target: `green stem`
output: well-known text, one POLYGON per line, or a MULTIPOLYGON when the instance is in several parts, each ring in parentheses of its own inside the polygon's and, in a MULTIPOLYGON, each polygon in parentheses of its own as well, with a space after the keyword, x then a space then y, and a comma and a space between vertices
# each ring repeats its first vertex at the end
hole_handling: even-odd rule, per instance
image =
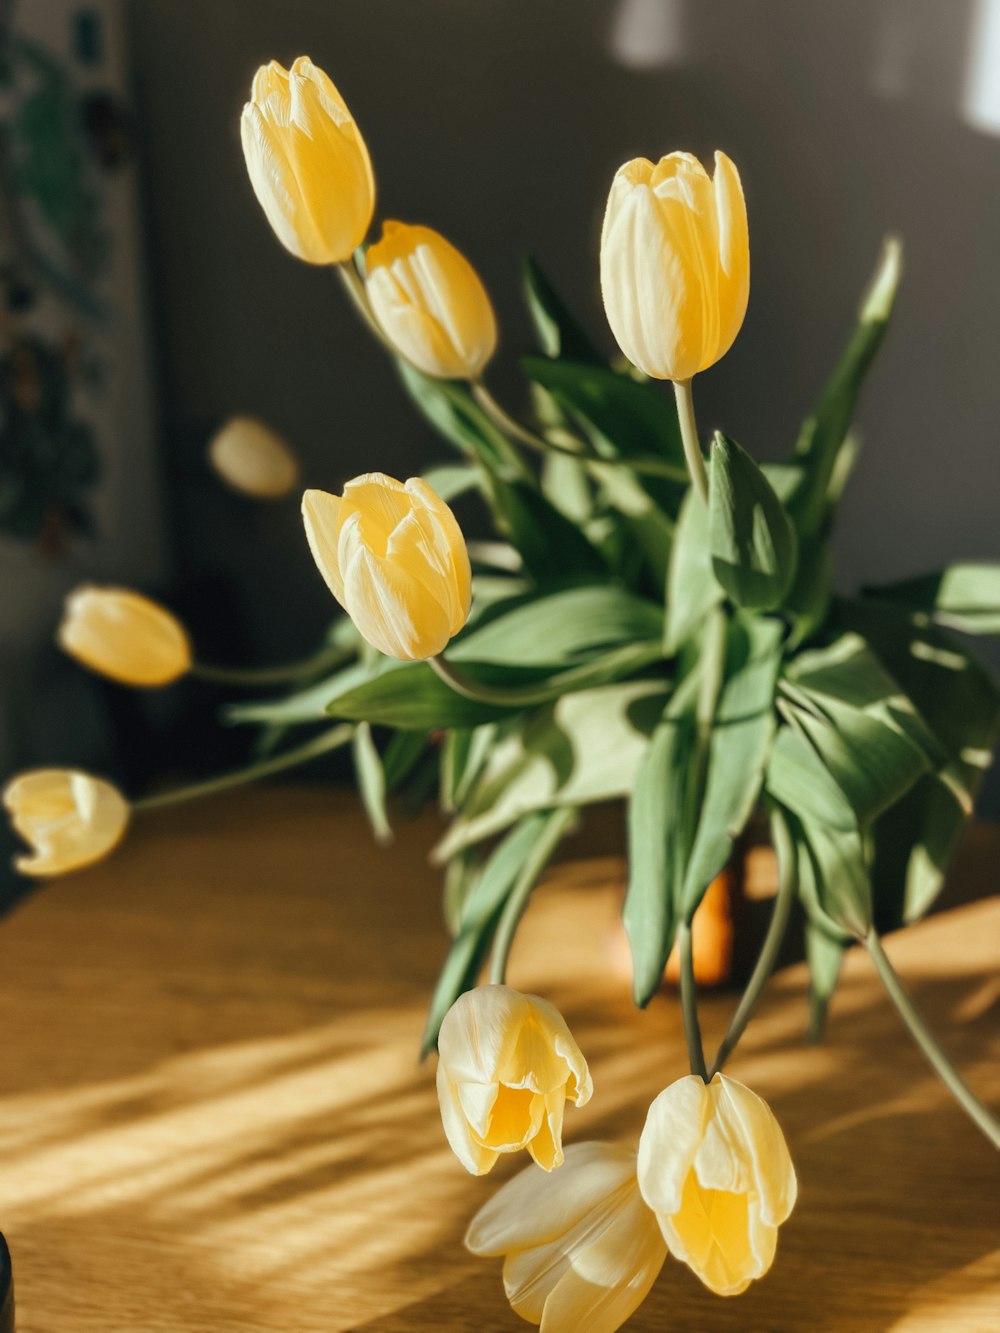
POLYGON ((653 458, 607 458, 598 454, 581 438, 566 432, 576 446, 565 445, 527 429, 507 412, 495 399, 481 379, 469 382, 475 400, 497 427, 511 438, 542 454, 556 453, 572 458, 590 469, 612 466, 621 466, 639 474, 660 476, 673 480, 686 480, 688 472, 664 460, 653 458))
MULTIPOLYGON (((768 928, 754 969, 710 1069, 709 1079, 721 1070, 740 1039, 754 1011, 765 986, 773 971, 786 931, 796 890, 795 864, 789 844, 779 850, 778 862, 781 874, 768 928)), ((775 818, 776 838, 788 840, 787 828, 782 820, 775 818)))
POLYGON ((906 1027, 932 1067, 967 1114, 994 1147, 1000 1149, 1000 1123, 971 1091, 944 1053, 905 991, 885 951, 878 933, 872 927, 864 942, 885 989, 906 1027))
POLYGON ((507 688, 491 687, 472 680, 453 664, 440 656, 428 658, 428 663, 442 681, 457 693, 470 700, 500 707, 520 708, 549 701, 575 689, 579 689, 612 678, 630 674, 658 660, 662 654, 662 645, 655 641, 624 645, 598 659, 558 673, 536 684, 507 688))
POLYGON ((132 802, 132 811, 144 812, 212 795, 254 782, 271 775, 303 764, 348 742, 353 734, 353 726, 343 724, 329 729, 302 745, 254 765, 187 786, 178 788, 132 802))
POLYGON ((707 1082, 707 1074, 697 1009, 697 998, 694 974, 691 924, 683 921, 678 929, 677 939, 680 956, 680 990, 684 1032, 687 1045, 691 1072, 707 1082))
POLYGON ((674 382, 674 391, 683 446, 692 483, 704 502, 708 503, 708 478, 699 440, 693 402, 691 380, 674 382))
POLYGON ((574 807, 565 807, 553 811, 541 837, 522 869, 501 913, 492 949, 489 977, 490 984, 505 984, 507 964, 515 933, 538 879, 559 843, 575 819, 576 811, 574 807))
POLYGON ((256 687, 292 681, 312 672, 317 673, 335 668, 355 654, 340 648, 331 648, 295 662, 262 668, 232 668, 196 663, 192 666, 190 674, 197 679, 210 683, 238 686, 256 687))

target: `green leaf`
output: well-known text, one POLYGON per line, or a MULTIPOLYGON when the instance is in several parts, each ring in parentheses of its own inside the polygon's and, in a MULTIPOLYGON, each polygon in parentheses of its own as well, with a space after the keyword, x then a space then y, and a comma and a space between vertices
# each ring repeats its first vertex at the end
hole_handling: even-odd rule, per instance
POLYGON ((433 853, 437 862, 447 860, 455 851, 496 833, 534 809, 567 805, 578 806, 623 796, 632 792, 636 771, 667 699, 668 687, 663 681, 633 681, 570 694, 541 708, 520 727, 496 743, 481 774, 463 804, 462 813, 433 853))
POLYGON ((723 680, 709 744, 705 785, 699 804, 697 830, 682 877, 678 908, 681 919, 691 920, 709 884, 728 862, 735 839, 741 834, 756 802, 775 729, 774 698, 776 681, 781 659, 783 626, 776 620, 755 619, 746 621, 734 620, 728 626, 723 680))
POLYGON ((789 589, 795 572, 796 547, 794 530, 773 489, 757 464, 739 445, 717 432, 713 439, 710 462, 709 541, 714 576, 736 604, 746 609, 770 609, 780 605, 789 589))
POLYGON ((723 601, 723 591, 713 572, 709 541, 709 516, 707 508, 692 487, 682 505, 673 542, 668 573, 664 647, 668 655, 675 654, 696 631, 711 610, 723 601))
POLYGON ((526 303, 543 351, 549 357, 599 364, 602 358, 534 258, 529 256, 525 260, 523 270, 523 287, 526 303))
POLYGON ((370 669, 366 663, 357 662, 306 688, 273 700, 248 701, 224 706, 223 719, 229 724, 260 723, 271 725, 282 725, 320 721, 326 717, 326 705, 333 694, 351 689, 369 679, 370 669))
POLYGON ((596 452, 607 458, 656 460, 674 473, 671 477, 643 479, 658 482, 649 492, 675 512, 687 485, 687 473, 676 413, 671 401, 653 385, 637 381, 603 366, 531 356, 520 359, 522 369, 531 381, 549 393, 568 418, 580 428, 596 452))
POLYGON ((1000 633, 1000 564, 970 563, 954 565, 942 571, 890 584, 865 588, 864 595, 869 598, 896 603, 922 617, 934 620, 946 627, 966 633, 983 635, 1000 633))
POLYGON ((448 1011, 459 996, 474 987, 495 932, 499 917, 499 910, 489 921, 460 931, 449 950, 432 997, 422 1041, 420 1054, 422 1060, 435 1047, 441 1024, 448 1011))
POLYGON ((790 726, 780 726, 777 731, 766 770, 766 787, 769 794, 784 807, 802 818, 825 824, 834 829, 846 832, 856 829, 857 821, 854 809, 809 740, 790 726))
POLYGON ((624 643, 662 638, 662 608, 614 584, 572 587, 531 597, 523 597, 491 605, 473 627, 465 632, 448 647, 449 660, 560 667, 568 666, 581 656, 624 643))
POLYGON ((582 578, 608 574, 606 562, 577 525, 552 504, 533 483, 519 479, 504 480, 496 478, 492 486, 495 507, 523 561, 525 569, 538 582, 543 584, 570 571, 582 578))
POLYGON ((478 467, 468 464, 441 464, 424 470, 422 474, 424 480, 447 504, 466 493, 482 486, 482 473, 478 467))
POLYGON ((384 844, 393 841, 393 836, 385 807, 386 783, 381 760, 371 734, 370 726, 366 723, 361 723, 354 729, 353 746, 355 773, 360 795, 377 841, 384 844))
POLYGON ((810 820, 794 821, 790 816, 789 825, 800 851, 798 866, 800 896, 808 914, 817 924, 835 935, 841 932, 862 940, 873 923, 872 893, 862 839, 858 830, 843 831, 810 820))
POLYGON ((821 1039, 825 1028, 829 1004, 838 983, 847 943, 843 938, 835 936, 806 916, 803 923, 806 956, 809 972, 809 1015, 808 1036, 810 1041, 817 1042, 821 1039))
POLYGON ((804 467, 802 482, 790 502, 790 510, 802 537, 819 531, 827 517, 830 492, 842 447, 848 435, 862 386, 883 338, 891 313, 901 269, 901 248, 899 240, 890 236, 885 243, 879 265, 859 311, 859 323, 822 395, 815 414, 805 422, 795 450, 804 467))
POLYGON ((660 987, 677 926, 676 885, 682 881, 690 847, 691 822, 689 773, 694 751, 696 727, 693 711, 670 717, 669 710, 655 730, 636 772, 628 816, 628 885, 622 915, 632 954, 634 1000, 639 1007, 645 1007, 660 987))
POLYGON ((792 650, 812 638, 823 625, 829 613, 833 592, 834 574, 833 561, 829 546, 823 541, 813 537, 799 545, 795 578, 783 605, 784 612, 791 617, 793 624, 788 646, 792 650))
POLYGON ((428 737, 421 732, 409 731, 396 731, 390 738, 382 755, 382 765, 386 789, 391 792, 397 790, 410 774, 424 753, 428 743, 428 737))
MULTIPOLYGON (((511 714, 511 709, 467 699, 442 681, 425 662, 392 664, 379 675, 334 693, 332 699, 327 688, 324 713, 331 716, 424 733, 454 727, 471 727, 511 714)), ((492 683, 510 684, 514 676, 521 685, 526 674, 508 669, 494 669, 492 683)), ((530 671, 531 679, 538 674, 530 671)))
POLYGON ((503 838, 487 859, 477 880, 465 899, 460 916, 460 928, 465 929, 483 926, 503 904, 550 823, 551 811, 539 811, 526 816, 503 838))
POLYGON ((446 439, 464 453, 473 455, 492 476, 514 474, 520 469, 520 462, 511 444, 474 400, 465 382, 438 379, 426 375, 401 358, 396 364, 403 384, 414 403, 433 427, 446 439))

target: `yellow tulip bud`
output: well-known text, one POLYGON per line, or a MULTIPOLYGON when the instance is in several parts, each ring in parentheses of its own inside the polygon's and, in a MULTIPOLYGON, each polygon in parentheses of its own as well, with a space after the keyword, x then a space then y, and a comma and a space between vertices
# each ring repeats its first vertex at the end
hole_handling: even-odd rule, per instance
POLYGON ((477 273, 461 253, 442 236, 430 228, 391 221, 385 223, 381 240, 367 250, 365 258, 367 294, 380 327, 398 353, 426 374, 439 378, 477 379, 496 349, 497 332, 492 303, 477 273))
POLYGON ((186 673, 193 663, 187 632, 171 613, 154 601, 128 589, 83 585, 68 595, 57 635, 59 646, 89 669, 131 686, 151 688, 167 685, 186 673))
POLYGON ((366 235, 374 211, 375 185, 367 147, 344 101, 329 77, 306 57, 297 58, 289 71, 274 61, 256 71, 250 99, 242 113, 241 138, 252 187, 278 239, 293 254, 309 263, 326 265, 347 261, 366 235))
POLYGON ((616 340, 627 358, 652 378, 683 382, 714 364, 729 350, 743 322, 749 294, 749 246, 745 203, 737 168, 723 152, 715 153, 715 177, 711 180, 700 162, 690 154, 675 152, 654 164, 643 157, 624 164, 615 175, 608 200, 601 240, 601 283, 606 314, 616 340))
POLYGON ((665 1260, 667 1251, 655 1217, 643 1201, 636 1185, 636 1153, 624 1147, 587 1141, 567 1147, 564 1166, 554 1175, 543 1175, 530 1166, 500 1189, 472 1220, 465 1239, 466 1247, 479 1256, 505 1256, 503 1275, 507 1297, 516 1314, 551 1333, 615 1333, 645 1299, 665 1260))
POLYGON ((31 854, 15 858, 14 867, 23 874, 41 877, 62 875, 88 865, 108 855, 123 837, 129 818, 129 804, 112 784, 79 771, 62 769, 39 769, 16 776, 3 788, 2 799, 14 829, 33 849, 31 854))
POLYGON ((469 1172, 479 1175, 489 1172, 501 1154, 527 1148, 533 1159, 547 1171, 563 1163, 562 1128, 566 1098, 582 1107, 592 1096, 592 1084, 587 1064, 560 1013, 547 1001, 503 985, 486 985, 463 994, 446 1014, 439 1032, 437 1086, 444 1129, 452 1149, 469 1172))
POLYGON ((769 1270, 775 1254, 778 1228, 791 1213, 797 1194, 796 1176, 781 1128, 767 1104, 744 1085, 719 1073, 707 1085, 695 1074, 679 1079, 658 1096, 649 1109, 638 1152, 638 1183, 646 1203, 654 1210, 670 1252, 690 1267, 706 1286, 719 1295, 737 1295, 769 1270))
POLYGON ((227 421, 212 438, 208 447, 209 461, 219 476, 234 489, 255 498, 276 499, 288 495, 297 485, 299 474, 298 462, 287 443, 261 420, 247 416, 236 416, 227 421))
POLYGON ((319 490, 306 490, 301 507, 311 553, 331 592, 348 613, 362 636, 382 653, 401 660, 422 660, 438 654, 467 621, 471 603, 471 569, 464 539, 451 509, 421 478, 411 478, 404 484, 381 473, 367 473, 346 483, 342 498, 319 490))

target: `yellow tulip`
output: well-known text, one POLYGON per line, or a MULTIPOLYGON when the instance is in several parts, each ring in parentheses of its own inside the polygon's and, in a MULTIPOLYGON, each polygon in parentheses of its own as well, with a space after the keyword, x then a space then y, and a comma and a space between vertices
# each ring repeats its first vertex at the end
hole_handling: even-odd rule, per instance
POLYGON ((33 849, 31 854, 15 858, 14 867, 23 874, 41 877, 61 875, 86 866, 105 857, 121 840, 129 819, 129 804, 112 784, 79 771, 64 769, 38 769, 18 775, 5 786, 1 797, 14 829, 33 849))
POLYGON ((293 254, 309 263, 327 265, 347 261, 366 235, 374 211, 375 185, 367 147, 344 101, 329 77, 307 57, 299 57, 287 71, 276 60, 256 71, 250 99, 242 113, 241 138, 252 187, 278 240, 293 254))
POLYGON ((211 439, 208 449, 209 461, 219 476, 233 488, 255 498, 268 499, 284 497, 294 489, 298 481, 299 469, 297 460, 286 442, 264 422, 250 416, 236 416, 227 421, 211 439))
POLYGON ((505 1256, 503 1273, 506 1295, 517 1315, 551 1333, 615 1333, 643 1301, 665 1261, 666 1249, 655 1216, 642 1200, 636 1183, 636 1153, 624 1147, 587 1141, 567 1147, 564 1167, 549 1177, 529 1167, 500 1189, 473 1219, 466 1236, 465 1245, 478 1256, 505 1256))
POLYGON ((591 1098, 592 1084, 587 1064, 560 1013, 546 1000, 503 985, 486 985, 467 992, 458 999, 445 1016, 439 1032, 437 1086, 444 1129, 452 1149, 469 1172, 479 1175, 489 1172, 501 1154, 527 1148, 534 1160, 548 1172, 563 1163, 562 1126, 567 1097, 580 1107, 591 1098))
POLYGON ((311 553, 331 592, 349 614, 363 638, 386 655, 403 660, 422 660, 438 654, 467 621, 471 603, 471 569, 464 539, 451 509, 421 478, 411 478, 404 484, 381 473, 367 473, 346 483, 342 498, 319 490, 306 490, 301 507, 311 553))
POLYGON ((615 175, 608 200, 601 240, 601 283, 606 314, 617 342, 628 358, 650 377, 683 382, 714 364, 729 350, 743 322, 749 294, 749 246, 745 203, 737 168, 724 153, 716 153, 714 179, 710 179, 700 162, 690 154, 675 152, 654 164, 643 157, 624 164, 615 175))
POLYGON ((775 1254, 778 1227, 788 1218, 796 1201, 796 1176, 781 1128, 767 1104, 742 1084, 718 1073, 708 1086, 695 1074, 679 1079, 658 1096, 649 1110, 638 1151, 638 1183, 644 1199, 656 1214, 668 1248, 714 1292, 724 1296, 739 1294, 769 1270, 775 1254))
POLYGON ((185 629, 171 613, 154 601, 128 589, 83 585, 68 595, 57 635, 59 646, 89 669, 131 686, 151 688, 167 685, 186 673, 192 665, 191 647, 185 629))
POLYGON ((367 293, 377 321, 390 343, 402 357, 430 376, 445 378, 476 379, 493 355, 498 337, 492 303, 477 273, 461 253, 442 236, 430 228, 386 221, 381 241, 369 248, 365 257, 367 293))

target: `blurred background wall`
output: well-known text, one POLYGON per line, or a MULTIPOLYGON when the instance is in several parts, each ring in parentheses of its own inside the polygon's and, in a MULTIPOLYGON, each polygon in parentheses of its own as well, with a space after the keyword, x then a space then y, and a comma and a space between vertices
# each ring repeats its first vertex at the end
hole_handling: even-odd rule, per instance
MULTIPOLYGON (((865 449, 838 535, 841 586, 921 571, 951 559, 1000 556, 997 463, 1000 399, 1000 0, 281 0, 125 0, 127 78, 132 89, 149 305, 141 314, 153 337, 156 466, 165 483, 151 497, 146 473, 132 473, 132 505, 109 512, 100 535, 100 575, 167 593, 216 660, 281 659, 311 648, 330 611, 328 596, 307 554, 295 501, 257 506, 225 491, 204 466, 204 443, 223 418, 238 411, 261 415, 290 439, 303 460, 305 482, 330 488, 369 467, 407 475, 448 454, 415 418, 384 359, 359 329, 332 276, 293 261, 274 240, 249 188, 239 143, 238 116, 257 65, 307 53, 332 74, 359 121, 376 165, 380 215, 430 223, 454 240, 481 270, 499 309, 503 348, 492 375, 497 393, 518 408, 515 358, 531 341, 518 290, 521 256, 535 254, 599 341, 612 350, 597 287, 597 247, 603 204, 613 171, 625 158, 686 148, 705 156, 721 146, 739 163, 751 211, 752 287, 748 319, 732 352, 695 385, 702 427, 722 426, 760 457, 784 453, 840 349, 885 231, 898 230, 906 244, 906 276, 895 323, 862 406, 865 449), (112 541, 121 524, 143 540, 112 541)), ((136 431, 121 429, 107 443, 113 475, 146 446, 136 431)))

